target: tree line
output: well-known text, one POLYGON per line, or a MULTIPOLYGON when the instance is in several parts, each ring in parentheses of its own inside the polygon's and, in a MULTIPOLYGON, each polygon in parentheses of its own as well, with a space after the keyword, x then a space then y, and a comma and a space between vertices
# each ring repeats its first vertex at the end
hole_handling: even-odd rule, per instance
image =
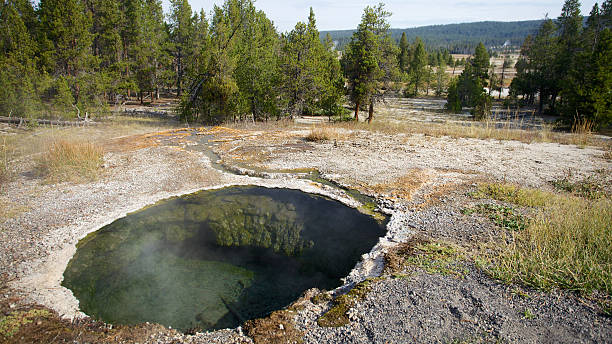
MULTIPOLYGON (((382 4, 364 9, 362 20, 341 60, 330 36, 321 41, 312 9, 306 21, 297 23, 291 31, 280 34, 265 13, 256 9, 252 0, 226 0, 222 6, 214 6, 209 18, 204 12, 194 13, 187 0, 170 0, 170 14, 163 15, 161 0, 40 0, 36 6, 30 0, 5 0, 0 3, 0 112, 16 116, 61 117, 105 112, 111 104, 120 104, 128 97, 155 102, 164 91, 180 98, 179 114, 183 120, 215 123, 231 119, 247 118, 257 120, 307 114, 337 115, 342 113, 346 93, 357 109, 368 108, 371 121, 374 105, 389 91, 397 91, 402 82, 410 82, 411 95, 427 90, 436 77, 430 65, 443 66, 454 61, 446 50, 428 54, 419 38, 410 46, 404 36, 399 46, 393 41, 388 22, 389 13, 382 4)), ((438 90, 443 87, 438 74, 438 90)))
POLYGON ((511 86, 511 93, 516 97, 521 97, 527 104, 536 105, 539 113, 561 115, 568 123, 586 122, 599 127, 612 123, 612 1, 608 0, 604 1, 601 7, 596 2, 585 22, 580 10, 580 4, 578 0, 566 0, 563 6, 561 15, 554 21, 550 19, 544 20, 536 34, 525 39, 521 49, 521 56, 516 65, 517 75, 511 86))
MULTIPOLYGON (((549 19, 543 21, 535 36, 528 35, 522 46, 520 56, 515 66, 517 73, 510 86, 511 99, 532 106, 537 106, 538 114, 560 115, 567 123, 574 124, 587 125, 592 128, 603 127, 612 123, 612 0, 606 0, 601 7, 596 2, 586 22, 580 12, 580 4, 578 0, 565 0, 561 14, 556 21, 549 19)), ((470 107, 473 115, 480 119, 485 118, 490 112, 492 99, 484 88, 500 89, 501 82, 489 68, 489 54, 481 43, 476 49, 474 54, 467 62, 464 70, 460 76, 449 84, 447 95, 447 107, 450 111, 459 112, 465 107, 470 107)), ((504 69, 512 65, 507 59, 503 64, 504 69)))
MULTIPOLYGON (((481 41, 486 47, 503 46, 508 40, 513 47, 518 47, 527 35, 535 33, 543 20, 531 20, 529 21, 501 22, 490 21, 469 23, 438 25, 434 25, 403 29, 391 29, 392 40, 399 43, 402 35, 406 35, 409 41, 414 41, 418 36, 426 46, 433 50, 446 50, 454 54, 472 54, 477 46, 481 41)), ((342 50, 348 45, 355 30, 335 30, 321 32, 322 40, 328 33, 337 44, 337 48, 342 50)))

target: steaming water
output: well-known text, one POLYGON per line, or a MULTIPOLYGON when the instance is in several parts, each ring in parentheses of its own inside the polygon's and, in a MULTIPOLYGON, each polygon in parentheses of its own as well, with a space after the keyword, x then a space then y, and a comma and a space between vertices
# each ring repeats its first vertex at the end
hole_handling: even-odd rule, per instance
POLYGON ((330 199, 293 190, 256 187, 232 187, 214 191, 205 191, 165 201, 118 220, 83 239, 65 272, 63 285, 72 290, 80 302, 81 309, 90 316, 115 324, 134 324, 149 321, 184 330, 196 327, 206 330, 234 327, 246 320, 260 317, 287 305, 309 288, 332 289, 340 285, 340 278, 347 275, 363 253, 368 252, 384 233, 384 225, 370 217, 330 199))

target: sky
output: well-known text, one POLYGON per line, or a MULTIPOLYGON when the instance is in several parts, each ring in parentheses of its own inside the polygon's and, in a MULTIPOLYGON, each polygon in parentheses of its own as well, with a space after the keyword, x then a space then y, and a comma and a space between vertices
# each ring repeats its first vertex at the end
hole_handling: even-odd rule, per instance
MULTIPOLYGON (((443 0, 385 0, 386 8, 393 14, 389 20, 392 28, 406 28, 429 25, 471 22, 488 20, 497 21, 511 21, 541 19, 547 14, 551 19, 559 16, 564 0, 546 0, 542 1, 532 0, 461 0, 457 1, 443 0)), ((256 8, 263 10, 281 32, 290 31, 298 21, 306 21, 309 13, 309 8, 313 7, 317 21, 317 26, 320 31, 328 30, 355 29, 360 21, 363 8, 368 5, 373 6, 378 4, 381 0, 369 1, 350 0, 341 1, 319 0, 255 0, 256 8)), ((198 12, 203 8, 207 14, 213 9, 213 4, 222 5, 223 0, 189 0, 193 10, 198 12)), ((596 0, 582 0, 582 15, 588 15, 596 0)), ((169 8, 169 0, 163 0, 165 11, 169 8)))

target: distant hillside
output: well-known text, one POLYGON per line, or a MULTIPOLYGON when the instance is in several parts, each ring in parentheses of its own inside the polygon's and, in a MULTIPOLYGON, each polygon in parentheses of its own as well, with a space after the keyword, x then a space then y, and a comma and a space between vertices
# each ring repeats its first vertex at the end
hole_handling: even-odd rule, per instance
MULTIPOLYGON (((469 23, 427 26, 403 29, 391 29, 393 39, 399 42, 402 32, 406 32, 407 38, 411 43, 418 36, 424 41, 428 49, 435 50, 442 48, 448 49, 453 53, 472 53, 474 49, 479 42, 483 42, 487 47, 502 46, 506 41, 510 41, 511 45, 517 47, 521 45, 527 35, 531 34, 535 34, 543 20, 531 20, 529 21, 501 22, 490 21, 469 23)), ((338 49, 342 50, 346 44, 348 44, 354 30, 338 30, 334 31, 321 31, 322 40, 328 32, 334 41, 338 41, 338 49)))

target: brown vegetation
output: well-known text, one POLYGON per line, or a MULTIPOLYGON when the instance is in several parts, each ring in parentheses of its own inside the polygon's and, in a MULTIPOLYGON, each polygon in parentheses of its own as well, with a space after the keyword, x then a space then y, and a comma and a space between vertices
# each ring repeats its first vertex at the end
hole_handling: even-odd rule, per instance
POLYGON ((405 200, 411 200, 414 194, 418 190, 431 180, 431 175, 426 170, 414 168, 416 169, 411 169, 404 175, 392 181, 378 184, 371 187, 371 190, 377 194, 387 195, 388 196, 405 200))
POLYGON ((50 182, 63 182, 67 181, 74 182, 78 182, 95 180, 99 177, 103 160, 103 151, 100 146, 87 142, 54 141, 48 146, 47 150, 38 161, 37 170, 41 176, 43 176, 50 182))
POLYGON ((246 335, 252 338, 255 344, 280 344, 285 343, 290 344, 297 343, 301 343, 304 333, 296 329, 293 323, 294 311, 288 309, 273 312, 268 317, 248 321, 243 325, 243 329, 246 335))
POLYGON ((323 142, 333 140, 337 140, 339 136, 336 128, 325 126, 322 127, 312 128, 309 134, 304 138, 308 141, 313 142, 323 142))

